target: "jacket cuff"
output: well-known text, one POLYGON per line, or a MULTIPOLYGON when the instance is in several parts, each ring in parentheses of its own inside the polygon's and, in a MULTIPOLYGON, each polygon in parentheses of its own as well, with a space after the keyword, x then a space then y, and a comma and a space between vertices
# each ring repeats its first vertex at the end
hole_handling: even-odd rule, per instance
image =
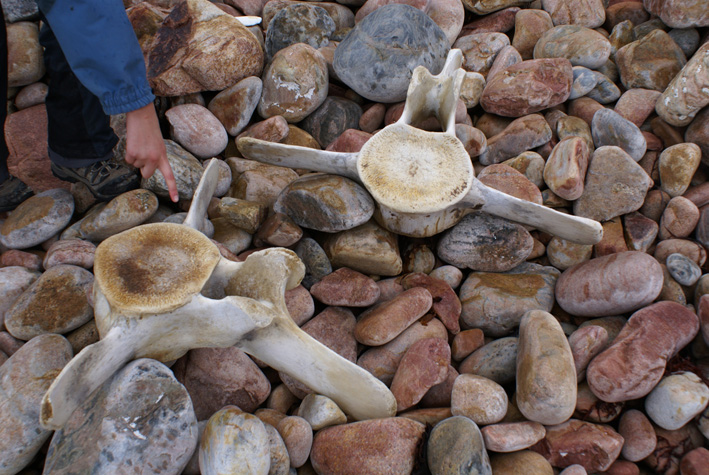
POLYGON ((154 101, 155 97, 150 88, 125 88, 113 93, 107 93, 100 99, 104 112, 108 115, 115 115, 132 111, 143 107, 154 101))

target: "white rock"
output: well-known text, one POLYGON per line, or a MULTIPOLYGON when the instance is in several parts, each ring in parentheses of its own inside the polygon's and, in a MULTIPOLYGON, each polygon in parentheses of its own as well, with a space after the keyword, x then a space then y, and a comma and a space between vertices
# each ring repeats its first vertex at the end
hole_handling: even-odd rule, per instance
POLYGON ((645 403, 646 413, 657 425, 667 430, 677 430, 703 411, 709 403, 709 389, 698 376, 690 372, 675 373, 662 379, 647 397, 645 403))

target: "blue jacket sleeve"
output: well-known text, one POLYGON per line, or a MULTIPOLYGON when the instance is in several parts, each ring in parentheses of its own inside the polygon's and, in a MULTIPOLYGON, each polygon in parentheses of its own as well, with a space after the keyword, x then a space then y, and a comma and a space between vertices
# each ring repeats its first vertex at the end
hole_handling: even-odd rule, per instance
POLYGON ((105 112, 109 115, 132 111, 153 102, 154 98, 146 77, 146 70, 142 53, 140 47, 121 0, 37 0, 38 6, 57 39, 73 72, 85 87, 98 97, 105 112))

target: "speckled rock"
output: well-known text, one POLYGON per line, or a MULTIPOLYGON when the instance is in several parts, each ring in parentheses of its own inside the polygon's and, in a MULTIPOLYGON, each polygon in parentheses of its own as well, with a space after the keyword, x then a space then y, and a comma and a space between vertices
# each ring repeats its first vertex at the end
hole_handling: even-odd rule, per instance
POLYGON ((438 338, 428 338, 417 341, 411 345, 404 355, 400 362, 391 384, 391 390, 397 400, 397 411, 401 412, 418 403, 430 388, 443 382, 446 378, 451 361, 450 347, 446 341, 438 338))
POLYGON ((384 473, 408 473, 414 468, 416 449, 422 438, 425 428, 423 424, 404 418, 385 418, 340 425, 320 430, 314 437, 310 460, 315 471, 320 474, 346 474, 377 475, 384 473))
POLYGON ((467 373, 474 374, 488 378, 500 384, 507 384, 515 381, 516 373, 516 363, 518 343, 518 338, 514 337, 504 337, 492 341, 474 352, 460 364, 459 368, 460 374, 467 373))
POLYGON ((665 31, 657 29, 642 38, 619 49, 614 56, 619 72, 621 80, 626 89, 641 88, 663 92, 670 82, 686 63, 686 57, 680 48, 669 36, 665 31))
POLYGON ((597 258, 580 264, 564 271, 557 281, 555 291, 558 304, 566 311, 572 314, 582 316, 603 316, 620 314, 640 308, 652 302, 660 292, 663 280, 661 268, 656 260, 647 254, 635 251, 629 251, 597 258), (636 275, 644 275, 645 279, 637 279, 636 275))
POLYGON ((439 320, 434 318, 425 324, 418 322, 414 323, 398 336, 388 343, 378 347, 371 348, 362 353, 357 360, 357 364, 365 369, 386 384, 391 384, 392 379, 401 360, 408 349, 417 341, 429 338, 437 338, 447 341, 447 332, 446 328, 439 320))
POLYGON ((91 241, 100 241, 114 235, 143 223, 156 212, 158 205, 158 200, 153 192, 143 189, 136 189, 122 194, 112 199, 106 206, 93 208, 82 220, 78 230, 82 238, 91 241))
POLYGON ((190 399, 184 387, 176 381, 169 368, 154 360, 140 359, 128 364, 96 390, 72 415, 63 428, 55 433, 48 451, 44 469, 52 473, 72 473, 93 471, 107 473, 117 473, 122 467, 133 466, 177 475, 188 462, 197 445, 197 424, 190 399))
POLYGON ((524 60, 528 60, 533 58, 533 51, 536 44, 540 37, 548 30, 554 27, 552 18, 546 11, 538 9, 521 9, 516 13, 515 18, 514 35, 512 40, 512 44, 518 51, 524 60))
POLYGON ((468 473, 478 475, 491 475, 492 471, 482 435, 476 423, 463 416, 453 416, 442 421, 435 426, 431 432, 427 444, 427 455, 428 467, 433 475, 440 475, 448 473, 468 473))
POLYGON ((16 338, 27 340, 45 333, 66 333, 84 324, 93 317, 93 309, 88 300, 93 288, 93 275, 85 269, 76 266, 66 265, 51 267, 26 289, 5 314, 5 325, 10 333, 16 338))
POLYGON ((667 268, 673 279, 677 281, 680 285, 689 286, 693 285, 698 281, 702 274, 701 268, 692 260, 680 253, 669 254, 667 258, 666 263, 667 268))
POLYGON ((701 0, 688 0, 684 1, 672 0, 644 0, 643 4, 647 11, 656 15, 667 25, 674 28, 685 28, 709 25, 709 14, 701 0))
POLYGON ((648 395, 645 401, 645 410, 650 419, 659 426, 667 430, 675 430, 680 428, 702 412, 709 403, 709 388, 695 373, 685 371, 672 374, 663 378, 648 395))
POLYGON ((352 229, 340 232, 327 238, 322 246, 334 267, 349 267, 362 273, 386 276, 394 276, 400 274, 403 266, 398 247, 397 235, 382 228, 372 221, 371 221, 352 229))
POLYGON ((474 72, 478 72, 486 76, 499 52, 505 47, 510 45, 510 41, 508 36, 502 33, 492 32, 483 32, 462 36, 453 44, 453 48, 460 49, 463 54, 463 68, 467 71, 474 72))
POLYGON ((294 181, 285 188, 274 204, 275 211, 288 215, 295 223, 302 227, 332 233, 354 228, 367 222, 372 216, 374 212, 374 201, 362 186, 349 179, 340 176, 318 174, 320 175, 305 176, 294 181))
POLYGON ((367 307, 373 304, 379 298, 380 292, 379 288, 373 280, 369 277, 346 267, 343 267, 325 276, 317 283, 312 286, 310 290, 312 295, 317 299, 327 305, 336 306, 361 307, 367 307))
POLYGON ((362 109, 358 104, 350 100, 344 98, 329 96, 323 101, 321 105, 304 120, 300 124, 301 127, 315 138, 322 148, 326 148, 347 130, 357 128, 362 114, 362 109))
POLYGON ((561 104, 569 97, 573 80, 572 64, 566 58, 554 58, 552 59, 538 59, 521 62, 513 65, 496 75, 491 81, 486 84, 480 103, 486 112, 501 115, 507 117, 519 117, 561 104))
POLYGON ((610 42, 601 34, 585 26, 563 24, 547 30, 539 39, 534 48, 534 59, 549 58, 567 58, 573 66, 582 66, 592 69, 596 69, 604 64, 609 58, 611 50, 610 42))
POLYGON ((464 328, 480 328, 489 336, 499 337, 507 334, 518 325, 525 312, 534 309, 551 311, 554 301, 554 287, 560 272, 552 267, 544 267, 533 264, 524 264, 506 273, 471 273, 462 285, 459 293, 462 306, 461 323, 464 328))
POLYGON ((516 400, 519 409, 527 419, 547 425, 562 423, 572 416, 576 404, 577 382, 573 356, 569 344, 558 321, 548 312, 533 310, 526 313, 520 322, 520 333, 517 357, 517 373, 516 400))
POLYGON ((327 45, 336 28, 335 22, 325 9, 321 7, 304 3, 288 4, 277 13, 268 24, 265 40, 265 49, 268 61, 280 50, 297 43, 307 44, 316 49, 327 45))
POLYGON ((52 189, 40 193, 30 198, 17 207, 5 221, 0 228, 0 244, 10 249, 23 249, 32 247, 48 239, 58 233, 70 222, 74 209, 74 201, 72 195, 65 189, 52 189))
POLYGON ((512 269, 524 261, 531 252, 533 243, 530 235, 522 226, 484 213, 477 212, 467 216, 455 226, 444 233, 438 245, 438 254, 441 259, 458 267, 491 272, 502 272, 512 269))
POLYGON ((511 452, 515 452, 526 449, 535 444, 545 437, 546 430, 543 425, 536 422, 513 422, 511 423, 500 423, 486 426, 481 429, 486 448, 489 451, 506 453, 511 452))
POLYGON ((619 434, 624 438, 624 444, 621 452, 623 457, 628 460, 634 462, 640 461, 652 453, 655 449, 657 442, 657 437, 654 431, 651 423, 643 412, 635 409, 631 409, 624 412, 620 419, 618 430, 619 434))
POLYGON ((693 339, 700 329, 697 316, 685 307, 675 302, 659 302, 644 308, 634 313, 610 347, 593 359, 587 368, 587 381, 595 395, 606 402, 617 402, 640 398, 648 394, 660 380, 664 373, 666 362, 693 339))
POLYGON ((256 475, 268 475, 270 466, 270 442, 269 434, 264 425, 256 416, 244 412, 235 406, 226 406, 212 416, 206 426, 199 445, 199 462, 200 470, 206 475, 226 473, 248 473, 256 475))
MULTIPOLYGON (((204 170, 200 162, 193 155, 171 140, 165 140, 168 161, 175 177, 178 192, 180 200, 186 200, 192 198, 204 170)), ((150 178, 141 180, 141 188, 154 192, 158 197, 169 198, 166 182, 161 172, 158 169, 150 178)))
POLYGON ((593 154, 588 168, 583 194, 573 203, 574 214, 599 221, 604 221, 639 209, 643 204, 645 197, 653 182, 644 170, 625 152, 621 148, 612 146, 599 147, 593 154))
POLYGON ((334 401, 324 396, 315 394, 309 394, 302 401, 298 409, 298 415, 307 421, 311 425, 313 432, 330 426, 343 424, 347 422, 347 417, 337 405, 334 401))
POLYGON ((148 77, 150 85, 158 96, 175 96, 207 90, 222 90, 249 76, 259 76, 263 66, 264 54, 256 37, 234 17, 224 12, 209 2, 202 0, 188 0, 172 10, 155 35, 153 46, 148 56, 148 77))
POLYGON ((706 86, 709 81, 709 44, 706 43, 699 48, 682 69, 672 80, 656 103, 656 112, 668 124, 676 126, 684 126, 689 124, 697 113, 709 103, 709 91, 706 86))
POLYGON ((507 159, 515 157, 524 152, 542 145, 548 142, 552 137, 552 132, 548 124, 542 115, 538 114, 530 114, 514 120, 501 132, 491 137, 487 141, 487 148, 479 157, 480 163, 484 165, 488 165, 500 163, 507 159))
POLYGON ((6 312, 11 308, 15 302, 28 287, 41 275, 40 272, 31 270, 24 267, 16 266, 0 267, 0 328, 4 328, 4 321, 6 312))
POLYGON ((326 275, 332 272, 332 266, 325 252, 319 244, 313 238, 305 237, 299 241, 295 248, 295 252, 305 265, 306 269, 304 278, 301 284, 308 289, 315 283, 319 281, 326 275))
POLYGON ((0 472, 10 474, 18 473, 29 464, 50 436, 52 432, 43 428, 39 424, 40 403, 50 384, 72 357, 71 346, 62 336, 51 334, 36 337, 22 347, 0 366, 0 472))
POLYGON ((303 43, 299 43, 287 47, 279 51, 267 65, 263 74, 263 90, 258 106, 258 111, 261 116, 267 118, 279 115, 283 116, 288 122, 295 123, 305 118, 322 105, 327 96, 328 86, 328 73, 325 58, 315 49, 311 46, 303 43))
POLYGON ((399 4, 390 4, 378 9, 359 22, 337 47, 334 59, 334 68, 339 78, 362 96, 373 101, 390 103, 404 100, 413 68, 422 64, 434 74, 438 74, 443 65, 449 48, 449 44, 444 32, 426 14, 411 6, 399 4))
POLYGON ((498 423, 506 415, 508 404, 507 395, 502 387, 494 381, 479 375, 469 374, 460 374, 454 381, 451 396, 451 411, 454 416, 465 416, 479 425, 486 425, 498 423))
POLYGON ((617 146, 624 150, 631 157, 636 161, 640 160, 645 153, 647 145, 646 141, 640 130, 637 126, 614 111, 609 109, 603 109, 594 114, 592 124, 592 131, 594 142, 596 147, 609 146, 617 146))
POLYGON ((659 163, 658 167, 660 176, 661 189, 673 197, 679 196, 685 193, 689 187, 693 176, 697 169, 701 160, 702 153, 700 147, 693 143, 681 143, 669 147, 663 150, 659 158, 659 163))
MULTIPOLYGON (((355 327, 355 337, 360 343, 371 346, 380 346, 394 339, 413 323, 418 320, 430 310, 433 300, 430 292, 423 287, 414 287, 389 300, 367 310, 361 314, 355 327)), ((322 283, 313 285, 313 290, 322 283)))
POLYGON ((572 419, 564 423, 553 426, 548 426, 545 438, 532 448, 544 456, 553 466, 562 468, 575 464, 581 465, 589 472, 593 473, 607 470, 619 455, 623 445, 623 438, 609 426, 590 423, 572 419))

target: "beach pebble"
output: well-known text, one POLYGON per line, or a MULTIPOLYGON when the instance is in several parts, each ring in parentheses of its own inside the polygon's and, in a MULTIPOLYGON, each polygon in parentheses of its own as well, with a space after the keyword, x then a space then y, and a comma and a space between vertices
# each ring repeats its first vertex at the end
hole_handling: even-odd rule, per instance
POLYGON ((569 60, 573 66, 583 66, 590 69, 596 69, 603 65, 609 58, 611 50, 611 44, 603 35, 587 27, 569 24, 561 24, 546 31, 539 39, 535 46, 533 54, 535 59, 550 58, 564 58, 569 60))
POLYGON ((356 129, 362 116, 362 108, 355 102, 345 98, 328 96, 317 109, 299 124, 300 127, 314 138, 322 148, 326 148, 334 142, 347 130, 352 129, 356 129))
POLYGON ((644 413, 636 409, 629 409, 623 413, 619 421, 618 430, 619 434, 624 438, 624 442, 622 450, 622 456, 626 459, 633 462, 637 462, 643 459, 649 455, 654 451, 657 444, 657 436, 649 419, 644 413))
POLYGON ((355 307, 366 307, 372 305, 379 297, 380 292, 379 288, 373 280, 367 276, 346 267, 343 267, 325 276, 317 283, 312 286, 310 290, 314 297, 327 305, 355 307))
POLYGON ((563 25, 570 24, 593 28, 600 27, 604 22, 606 18, 606 14, 603 0, 571 0, 567 1, 559 0, 546 0, 541 3, 544 10, 548 12, 553 20, 555 25, 563 25))
POLYGON ((530 114, 513 120, 503 131, 491 137, 487 141, 487 149, 480 155, 479 159, 482 165, 489 165, 503 162, 503 161, 517 156, 524 152, 542 145, 548 142, 552 137, 552 131, 547 122, 541 114, 530 114))
MULTIPOLYGON (((394 339, 413 323, 418 320, 430 310, 433 300, 430 292, 423 287, 414 287, 400 294, 389 300, 364 311, 359 317, 355 329, 355 337, 359 343, 371 346, 380 346, 394 339)), ((329 275, 321 282, 313 286, 313 292, 330 277, 329 275)), ((332 295, 331 291, 324 293, 332 295)), ((338 273, 341 269, 330 275, 338 273)))
POLYGON ((4 327, 4 321, 6 312, 11 308, 15 302, 28 287, 41 275, 40 272, 31 270, 24 267, 16 266, 0 267, 0 328, 4 327))
POLYGON ((258 77, 252 76, 243 79, 235 84, 220 92, 210 101, 207 107, 210 112, 221 122, 229 135, 236 136, 247 126, 259 102, 263 88, 263 81, 258 77))
POLYGON ((577 376, 577 382, 584 381, 586 368, 592 359, 608 346, 610 342, 609 336, 607 330, 601 326, 593 325, 575 330, 568 338, 574 360, 574 364, 577 376))
POLYGON ((302 285, 308 290, 314 283, 318 282, 325 276, 332 272, 332 266, 325 252, 319 244, 313 238, 305 237, 298 242, 295 248, 295 252, 305 265, 306 269, 305 277, 303 279, 302 285))
POLYGON ((463 416, 453 416, 438 423, 431 432, 427 444, 427 453, 428 467, 433 475, 440 475, 453 472, 467 472, 482 475, 492 475, 490 463, 481 432, 476 423, 463 416))
POLYGON ((397 236, 393 233, 382 228, 370 220, 361 226, 329 236, 323 243, 323 247, 333 267, 349 267, 362 273, 386 276, 395 276, 401 273, 403 265, 398 246, 397 236))
POLYGON ((297 415, 306 420, 311 425, 313 432, 330 426, 343 424, 347 422, 347 417, 333 400, 324 396, 315 394, 308 394, 302 401, 299 407, 297 415))
POLYGON ((555 471, 546 459, 541 455, 530 450, 524 450, 515 452, 502 454, 493 454, 491 458, 491 465, 493 473, 512 474, 517 474, 534 473, 540 475, 553 475, 555 471))
POLYGON ((418 403, 428 390, 434 386, 445 381, 451 361, 450 348, 445 340, 437 338, 427 338, 415 342, 409 347, 401 360, 391 383, 391 390, 397 401, 397 411, 401 412, 418 403))
POLYGON ((701 268, 693 261, 682 254, 674 253, 667 256, 666 265, 668 270, 673 279, 683 286, 689 286, 693 285, 698 281, 702 274, 701 268))
POLYGON ((675 76, 659 98, 656 105, 656 113, 668 124, 676 126, 684 126, 690 124, 696 114, 709 103, 709 92, 706 87, 709 82, 709 44, 704 43, 693 55, 679 73, 675 76))
POLYGON ((542 424, 535 422, 515 422, 511 423, 500 423, 486 426, 481 429, 486 449, 490 451, 506 453, 515 452, 526 449, 537 443, 545 437, 546 430, 542 424))
POLYGON ((58 188, 41 192, 28 199, 16 208, 4 222, 0 228, 0 244, 11 249, 24 249, 32 247, 45 241, 60 232, 71 220, 74 210, 74 201, 72 196, 67 190, 58 188))
POLYGON ((297 43, 307 44, 315 49, 325 46, 330 43, 330 39, 336 28, 335 22, 324 8, 306 3, 297 3, 295 4, 288 4, 278 11, 268 23, 265 38, 265 49, 268 62, 280 50, 297 43))
POLYGON ((518 337, 505 337, 493 340, 474 352, 464 360, 459 366, 459 370, 461 374, 468 373, 485 377, 496 382, 501 385, 510 383, 515 381, 516 373, 516 362, 518 350, 518 337))
POLYGON ((636 88, 648 89, 663 92, 670 82, 680 71, 687 61, 685 55, 678 45, 672 40, 666 32, 660 29, 656 29, 640 39, 622 47, 616 53, 614 58, 619 70, 620 78, 626 89, 630 90, 636 88))
POLYGON ((79 227, 79 232, 82 238, 91 241, 101 241, 113 235, 134 227, 146 221, 158 210, 158 200, 153 192, 143 189, 136 189, 122 194, 114 198, 104 206, 96 207, 83 218, 79 227))
POLYGON ((658 170, 660 175, 661 189, 666 192, 672 197, 683 195, 690 185, 693 176, 700 164, 702 153, 698 145, 691 143, 682 143, 668 147, 660 154, 658 166, 658 170))
POLYGON ((662 240, 677 238, 686 238, 693 232, 699 220, 700 212, 696 205, 682 196, 677 196, 670 200, 662 214, 659 225, 658 237, 662 240))
MULTIPOLYGON (((200 162, 189 152, 172 140, 165 140, 168 161, 175 177, 179 199, 184 200, 192 199, 193 196, 204 170, 200 162)), ((166 182, 160 170, 156 170, 154 174, 149 178, 143 178, 141 181, 141 188, 151 191, 161 198, 169 198, 166 182)))
POLYGON ((559 142, 553 149, 546 162, 544 170, 544 181, 555 194, 567 200, 574 200, 580 197, 583 192, 584 182, 590 156, 590 151, 586 142, 581 137, 567 137, 559 142))
POLYGON ((313 442, 313 430, 309 423, 301 417, 297 416, 287 416, 280 420, 276 428, 283 439, 289 454, 291 467, 297 468, 303 465, 307 461, 313 442))
POLYGON ((596 147, 610 146, 618 146, 637 162, 642 158, 645 153, 647 145, 646 141, 640 130, 637 126, 614 111, 609 109, 603 109, 594 114, 591 127, 594 143, 596 147))
POLYGON ((462 308, 461 303, 453 289, 446 282, 427 275, 423 273, 409 273, 401 281, 403 289, 407 290, 420 287, 427 290, 431 295, 433 299, 432 309, 435 314, 443 323, 447 328, 451 334, 457 334, 460 330, 459 318, 461 314, 462 308))
POLYGON ((645 409, 649 417, 654 423, 667 430, 675 430, 680 428, 702 412, 709 403, 709 388, 698 376, 693 373, 685 371, 664 377, 648 395, 645 401, 645 409))
POLYGON ((183 104, 171 108, 164 114, 170 125, 170 137, 199 159, 206 159, 216 156, 226 148, 228 141, 227 131, 217 117, 207 108, 198 104, 183 104))
POLYGON ((46 269, 59 265, 74 265, 90 270, 93 266, 96 246, 92 243, 88 241, 77 239, 70 239, 68 240, 60 240, 50 245, 43 261, 43 267, 46 269))
POLYGON ((465 416, 480 426, 494 424, 502 420, 508 409, 508 398, 503 388, 496 382, 484 377, 472 374, 460 374, 455 380, 452 390, 451 399, 451 411, 454 416, 465 416))

